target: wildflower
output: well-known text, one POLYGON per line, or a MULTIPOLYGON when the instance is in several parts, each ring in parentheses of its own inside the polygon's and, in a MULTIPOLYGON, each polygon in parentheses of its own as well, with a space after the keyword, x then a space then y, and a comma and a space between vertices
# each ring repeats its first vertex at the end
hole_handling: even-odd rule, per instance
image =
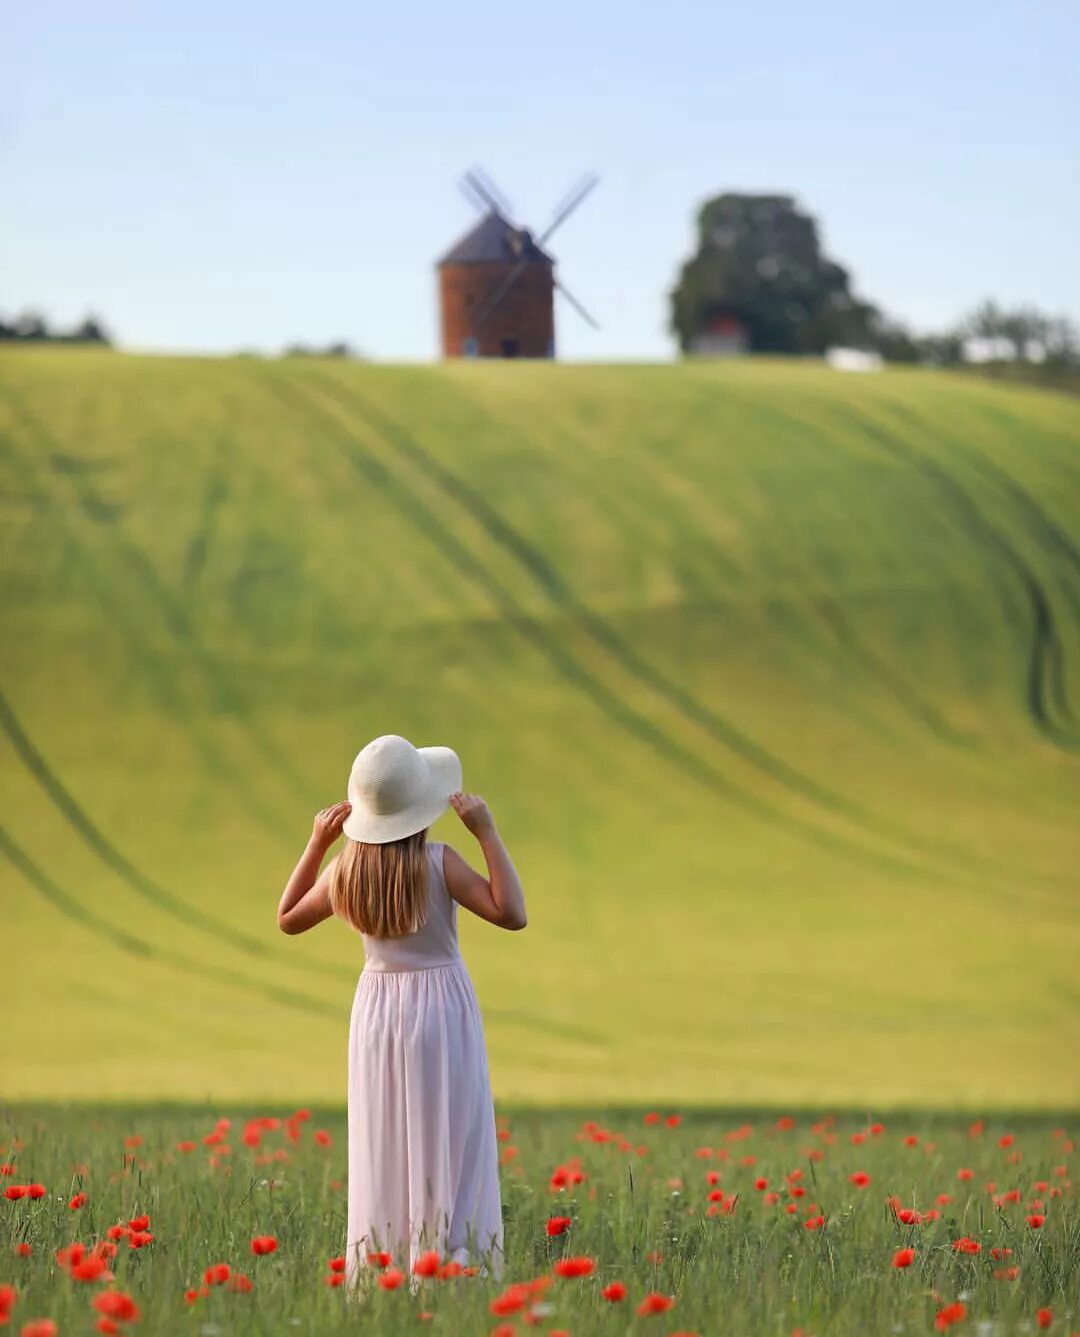
POLYGON ((567 1216, 553 1216, 547 1221, 546 1228, 547 1235, 552 1237, 560 1235, 566 1231, 572 1223, 572 1218, 567 1216))
POLYGON ((788 1131, 795 1127, 795 1120, 790 1116, 786 1115, 780 1117, 777 1121, 776 1126, 779 1131, 788 1131))
POLYGON ((940 1331, 945 1331, 954 1323, 961 1321, 967 1314, 966 1306, 960 1302, 955 1302, 939 1310, 935 1319, 935 1328, 940 1331))
POLYGON ((601 1297, 610 1302, 621 1302, 626 1298, 627 1290, 625 1285, 617 1280, 609 1284, 601 1290, 601 1297))
POLYGON ((864 1171, 857 1171, 849 1176, 849 1182, 859 1188, 865 1188, 871 1181, 870 1175, 864 1171))
POLYGON ((9 1284, 1 1284, 0 1289, 0 1325, 6 1324, 9 1320, 11 1311, 17 1299, 17 1293, 14 1287, 9 1284))
POLYGON ((91 1302, 94 1308, 102 1315, 115 1321, 124 1322, 136 1322, 140 1316, 140 1310, 130 1295, 120 1291, 105 1291, 94 1296, 91 1302))
POLYGON ((1013 1251, 1010 1247, 996 1246, 991 1249, 991 1257, 996 1260, 1000 1260, 1011 1256, 1013 1251))
POLYGON ((328 1286, 334 1288, 343 1286, 345 1282, 344 1274, 332 1272, 324 1277, 324 1283, 328 1286))
POLYGON ((228 1282, 227 1287, 230 1291, 244 1293, 250 1293, 253 1289, 253 1284, 250 1278, 242 1273, 235 1273, 228 1282))
POLYGON ((218 1285, 226 1282, 231 1274, 231 1267, 226 1263, 219 1263, 209 1266, 204 1273, 204 1283, 208 1286, 218 1285))
POLYGON ((1034 1229, 1040 1229, 1044 1224, 1046 1219, 1044 1214, 1038 1213, 1034 1213, 1026 1217, 1028 1226, 1034 1229))
POLYGON ((654 1112, 650 1112, 645 1114, 643 1121, 646 1125, 657 1125, 660 1121, 660 1117, 659 1113, 654 1112))
POLYGON ((259 1236, 251 1239, 250 1245, 251 1251, 254 1255, 261 1256, 269 1254, 277 1250, 278 1244, 277 1239, 273 1236, 259 1236))
POLYGON ((84 1206, 87 1201, 87 1195, 83 1192, 78 1192, 70 1200, 68 1205, 70 1210, 77 1210, 84 1206))
POLYGON ((876 1122, 871 1125, 870 1130, 871 1135, 877 1137, 884 1133, 885 1129, 885 1125, 880 1122, 876 1122))
POLYGON ((915 1249, 910 1247, 907 1247, 897 1250, 893 1257, 892 1264, 894 1268, 901 1269, 909 1267, 914 1263, 916 1255, 915 1249))
POLYGON ((595 1265, 594 1260, 588 1257, 570 1257, 557 1260, 554 1266, 555 1273, 562 1278, 574 1278, 586 1276, 593 1272, 595 1265))
POLYGON ((447 1280, 462 1275, 464 1270, 462 1265, 455 1261, 451 1261, 438 1268, 437 1275, 440 1280, 447 1280))
POLYGON ((995 1269, 993 1274, 996 1279, 1013 1281, 1018 1278, 1020 1271, 1019 1265, 1012 1265, 1007 1267, 995 1269))
POLYGON ((379 1268, 385 1268, 389 1266, 392 1261, 392 1256, 390 1252, 382 1251, 376 1251, 367 1253, 367 1260, 368 1264, 379 1268))
POLYGON ((57 1325, 53 1320, 45 1318, 30 1321, 22 1326, 20 1337, 57 1337, 59 1330, 57 1325))
POLYGON ((973 1177, 974 1172, 969 1168, 960 1168, 957 1172, 957 1179, 963 1181, 970 1181, 973 1177))
POLYGON ((980 1253, 982 1247, 980 1243, 971 1237, 967 1236, 953 1241, 951 1246, 954 1253, 961 1253, 973 1255, 980 1253))
POLYGON ((763 1177, 758 1177, 754 1182, 754 1188, 758 1191, 765 1191, 768 1186, 768 1180, 763 1177))
POLYGON ((913 1147, 918 1145, 919 1140, 917 1136, 913 1135, 909 1135, 904 1138, 904 1145, 908 1147, 913 1147))
POLYGON ((514 1283, 509 1286, 489 1303, 489 1310, 497 1316, 504 1317, 523 1309, 530 1298, 530 1289, 525 1283, 514 1283))
POLYGON ((331 1146, 333 1140, 331 1135, 327 1130, 320 1129, 315 1131, 314 1135, 314 1139, 318 1145, 325 1147, 331 1146))
POLYGON ((677 1128, 681 1122, 681 1116, 677 1114, 669 1114, 665 1121, 668 1128, 677 1128))
POLYGON ((69 1273, 74 1279, 85 1282, 91 1282, 99 1280, 112 1280, 112 1274, 108 1269, 106 1261, 100 1254, 91 1254, 72 1266, 69 1273))
POLYGON ((5 1198, 9 1200, 18 1200, 28 1195, 28 1188, 24 1185, 11 1185, 5 1188, 4 1193, 5 1198))
POLYGON ((413 1274, 425 1278, 435 1277, 439 1269, 440 1261, 438 1251, 430 1250, 419 1255, 412 1267, 413 1274))
POLYGON ((152 1242, 155 1238, 152 1233, 145 1231, 135 1231, 133 1230, 128 1233, 128 1241, 130 1248, 139 1249, 152 1242))
POLYGON ((378 1276, 378 1283, 384 1290, 394 1290, 401 1286, 405 1278, 403 1273, 398 1268, 388 1268, 378 1276))
POLYGON ((1005 1149, 1011 1147, 1013 1144, 1015 1139, 1013 1134, 1004 1134, 999 1140, 998 1144, 1000 1148, 1005 1149))
POLYGON ((346 1266, 346 1260, 344 1256, 340 1256, 328 1260, 328 1265, 332 1273, 344 1273, 346 1266))
POLYGON ((903 1224, 909 1225, 922 1223, 922 1214, 915 1209, 909 1208, 897 1208, 895 1213, 899 1221, 903 1224))
POLYGON ((32 1254, 32 1246, 26 1242, 21 1242, 16 1245, 15 1251, 18 1255, 24 1257, 30 1257, 32 1254))
POLYGON ((643 1317, 655 1315, 669 1310, 674 1304, 674 1298, 658 1292, 650 1292, 643 1298, 636 1311, 638 1315, 643 1317))
POLYGON ((128 1224, 130 1230, 140 1232, 144 1232, 149 1229, 150 1221, 148 1214, 144 1214, 130 1219, 128 1224))
POLYGON ((109 1227, 106 1233, 109 1240, 115 1241, 127 1236, 130 1232, 130 1228, 120 1224, 116 1224, 109 1227))
POLYGON ((1038 1310, 1036 1314, 1036 1319, 1037 1325, 1041 1330, 1050 1327, 1053 1321, 1053 1310, 1047 1307, 1043 1307, 1038 1310))
POLYGON ((196 1148, 196 1142, 189 1140, 184 1140, 176 1143, 176 1149, 182 1153, 188 1153, 193 1152, 196 1148))
POLYGON ((812 1230, 816 1230, 822 1228, 825 1224, 826 1219, 824 1215, 819 1214, 807 1218, 803 1224, 805 1229, 812 1230))
POLYGON ((491 1330, 489 1337, 515 1337, 515 1327, 511 1324, 500 1324, 491 1330))

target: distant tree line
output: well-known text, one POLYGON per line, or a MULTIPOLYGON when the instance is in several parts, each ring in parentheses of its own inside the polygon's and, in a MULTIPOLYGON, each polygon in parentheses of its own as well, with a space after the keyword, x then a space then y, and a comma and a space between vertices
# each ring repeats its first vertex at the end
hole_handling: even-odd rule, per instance
POLYGON ((710 331, 723 330, 727 338, 738 337, 749 352, 812 355, 840 345, 880 353, 886 360, 956 365, 972 361, 1038 364, 1080 369, 1080 331, 1068 317, 1047 315, 1030 306, 1006 308, 989 299, 942 333, 918 334, 853 292, 849 270, 822 253, 817 219, 798 208, 793 196, 726 193, 705 202, 698 211, 696 252, 681 268, 671 295, 671 327, 683 352, 692 353, 708 346, 710 331))
POLYGON ((61 330, 51 327, 43 316, 33 311, 27 311, 8 319, 0 313, 0 340, 7 341, 66 343, 85 343, 112 346, 113 340, 99 318, 89 314, 82 322, 68 330, 61 330))

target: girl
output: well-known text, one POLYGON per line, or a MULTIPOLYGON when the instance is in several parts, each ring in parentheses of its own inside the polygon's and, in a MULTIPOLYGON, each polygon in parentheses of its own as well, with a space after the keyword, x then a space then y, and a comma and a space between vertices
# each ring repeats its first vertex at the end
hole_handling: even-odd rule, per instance
POLYGON ((350 1290, 359 1281, 371 1253, 390 1252, 397 1265, 409 1269, 428 1248, 458 1264, 485 1264, 497 1278, 503 1271, 503 1240, 495 1122, 481 1019, 475 992, 458 946, 456 916, 458 903, 498 927, 519 931, 527 922, 521 882, 482 797, 461 792, 461 764, 449 747, 416 747, 397 734, 373 739, 355 758, 345 800, 317 813, 308 846, 289 879, 278 908, 278 926, 289 935, 304 932, 336 913, 361 933, 365 954, 351 1012, 348 1058, 348 1213, 346 1280, 350 1290), (427 841, 427 829, 450 805, 479 842, 489 874, 485 879, 447 843, 427 841), (342 832, 347 844, 320 874, 323 857, 342 832))

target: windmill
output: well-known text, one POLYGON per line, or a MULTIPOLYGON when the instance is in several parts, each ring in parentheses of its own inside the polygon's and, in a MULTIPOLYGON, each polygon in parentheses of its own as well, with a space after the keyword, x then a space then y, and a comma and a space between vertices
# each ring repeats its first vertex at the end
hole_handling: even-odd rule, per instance
POLYGON ((556 276, 554 259, 543 248, 554 233, 582 203, 600 181, 593 172, 581 178, 559 202, 547 227, 539 237, 511 221, 512 207, 487 174, 476 168, 464 174, 460 187, 482 216, 478 224, 438 261, 443 357, 554 357, 554 294, 556 289, 590 326, 600 328, 589 312, 556 276))

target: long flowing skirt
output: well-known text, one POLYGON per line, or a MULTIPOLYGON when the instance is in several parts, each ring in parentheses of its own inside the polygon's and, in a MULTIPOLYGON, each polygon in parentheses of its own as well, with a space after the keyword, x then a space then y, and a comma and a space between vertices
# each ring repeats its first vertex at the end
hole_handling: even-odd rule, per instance
POLYGON ((348 1059, 348 1220, 345 1279, 350 1290, 367 1267, 368 1251, 390 1251, 395 1265, 408 1273, 421 1251, 438 1249, 441 1259, 479 1267, 483 1273, 499 1277, 503 1269, 503 1237, 495 1119, 479 1004, 464 961, 405 971, 362 970, 351 1013, 348 1059))

